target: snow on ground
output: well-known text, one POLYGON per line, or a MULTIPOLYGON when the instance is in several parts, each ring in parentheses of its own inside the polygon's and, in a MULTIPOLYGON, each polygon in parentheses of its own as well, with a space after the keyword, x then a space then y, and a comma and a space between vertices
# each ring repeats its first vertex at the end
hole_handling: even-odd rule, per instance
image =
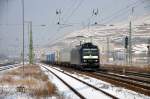
POLYGON ((44 68, 42 67, 41 66, 42 72, 43 70, 45 74, 48 75, 49 79, 49 80, 53 82, 57 88, 59 96, 61 97, 61 96, 65 98, 66 99, 81 99, 76 95, 75 95, 73 91, 72 91, 63 83, 55 76, 44 68))
POLYGON ((28 93, 18 92, 16 89, 17 86, 12 86, 8 85, 2 86, 1 84, 0 89, 0 99, 62 99, 57 96, 47 97, 45 97, 41 98, 40 96, 40 98, 35 96, 33 96, 28 93))
POLYGON ((79 74, 77 73, 73 73, 73 74, 68 72, 67 73, 72 75, 73 76, 78 78, 89 83, 90 84, 94 85, 94 86, 99 88, 103 90, 104 91, 108 92, 120 98, 121 99, 150 99, 150 97, 148 96, 146 96, 142 94, 137 93, 133 91, 120 87, 115 86, 111 84, 97 79, 84 75, 79 74))
MULTIPOLYGON (((67 81, 68 84, 72 86, 72 87, 76 89, 84 96, 88 99, 94 99, 92 98, 97 99, 99 99, 101 96, 101 99, 110 99, 110 97, 105 95, 105 94, 92 88, 91 88, 88 86, 70 77, 60 72, 56 71, 56 70, 49 67, 46 67, 49 69, 54 72, 60 77, 64 80, 67 81)), ((40 64, 40 65, 45 66, 45 65, 40 64)), ((58 90, 60 88, 58 85, 58 90)), ((57 83, 59 82, 54 82, 57 83)))
POLYGON ((104 91, 108 92, 120 98, 121 99, 150 99, 150 97, 146 96, 142 94, 137 93, 133 91, 120 87, 117 87, 109 83, 96 79, 88 76, 76 74, 72 74, 73 76, 78 78, 89 83, 90 84, 91 84, 103 90, 104 91))
MULTIPOLYGON (((121 99, 150 99, 150 97, 146 96, 142 94, 140 94, 130 90, 122 88, 123 87, 117 87, 111 84, 94 78, 84 75, 82 75, 77 73, 73 73, 65 72, 67 73, 84 81, 85 81, 90 84, 94 85, 96 87, 100 88, 100 89, 110 93, 121 99)), ((80 98, 76 95, 65 85, 56 77, 51 73, 42 67, 41 66, 42 72, 43 70, 45 74, 48 75, 49 79, 50 80, 56 85, 58 92, 59 96, 47 97, 47 99, 59 99, 57 98, 66 99, 78 99, 80 98)), ((82 94, 86 94, 86 97, 89 99, 99 99, 101 96, 101 99, 107 99, 110 97, 105 97, 105 96, 102 92, 100 95, 98 91, 97 93, 94 89, 89 88, 85 85, 83 85, 83 84, 73 80, 72 78, 68 77, 65 75, 53 69, 49 68, 50 69, 54 72, 58 74, 57 75, 61 76, 61 78, 67 80, 67 82, 79 90, 82 94)), ((4 84, 6 85, 1 84, 0 87, 0 99, 36 99, 36 97, 31 97, 29 94, 25 93, 17 92, 16 87, 17 86, 11 86, 4 84)), ((14 69, 13 67, 12 69, 4 70, 6 71, 14 69)), ((2 74, 1 71, 0 74, 2 74)), ((42 65, 41 63, 40 65, 42 65)), ((58 67, 57 69, 59 69, 58 67)))
POLYGON ((1 71, 0 72, 0 76, 1 75, 6 72, 9 71, 10 71, 17 68, 22 67, 22 64, 16 64, 12 65, 2 66, 0 68, 0 71, 2 68, 8 67, 12 67, 12 68, 1 71))
MULTIPOLYGON (((43 53, 46 52, 48 52, 52 50, 54 51, 58 51, 62 49, 63 48, 71 48, 76 46, 80 44, 80 41, 85 42, 91 42, 91 39, 93 44, 97 45, 102 53, 105 52, 107 52, 107 42, 109 41, 110 52, 116 52, 121 50, 119 50, 119 49, 124 49, 124 38, 129 35, 129 23, 127 20, 126 22, 122 21, 124 22, 115 23, 111 25, 109 24, 105 24, 104 26, 99 24, 86 28, 79 30, 74 31, 70 33, 66 33, 69 35, 65 35, 59 39, 58 39, 53 43, 47 43, 51 45, 47 45, 48 48, 43 49, 43 53), (118 50, 115 49, 118 48, 119 48, 118 50)), ((137 55, 137 54, 141 53, 141 54, 147 51, 147 45, 150 35, 150 20, 148 20, 146 19, 150 17, 150 14, 148 14, 137 18, 133 21, 132 22, 132 44, 133 54, 137 55), (142 47, 141 45, 143 44, 144 46, 142 47), (141 48, 138 47, 140 46, 141 48)))
MULTIPOLYGON (((12 82, 11 84, 8 83, 7 85, 7 82, 2 82, 4 81, 0 80, 0 99, 61 99, 63 98, 59 98, 57 95, 41 97, 40 96, 36 96, 26 92, 20 92, 18 89, 18 84, 15 83, 17 82, 12 82)), ((15 69, 23 66, 21 64, 17 64, 16 67, 2 71, 0 73, 0 78, 4 78, 2 77, 6 76, 5 73, 10 72, 13 70, 15 70, 15 69)), ((22 79, 22 77, 21 79, 18 75, 14 75, 10 78, 14 78, 12 79, 15 81, 22 79)), ((13 66, 12 64, 11 66, 13 66)), ((7 76, 9 76, 8 74, 7 76)))
MULTIPOLYGON (((18 86, 14 86, 10 85, 12 86, 5 84, 0 84, 0 99, 31 99, 31 97, 27 94, 25 93, 17 92, 16 87, 18 86)), ((2 71, 0 71, 0 77, 3 77, 3 74, 6 72, 13 70, 17 68, 22 67, 22 65, 20 64, 15 64, 13 65, 8 65, 0 68, 10 67, 11 66, 11 67, 13 66, 15 67, 2 71)))
POLYGON ((24 93, 20 92, 17 92, 16 90, 16 86, 12 86, 6 85, 2 86, 4 85, 0 85, 0 99, 31 99, 31 96, 30 98, 29 94, 24 93))
MULTIPOLYGON (((74 74, 67 72, 69 74, 71 74, 71 75, 80 79, 87 82, 88 83, 94 85, 94 86, 99 88, 104 91, 108 92, 116 96, 117 97, 119 97, 121 99, 150 99, 150 97, 148 96, 142 95, 144 94, 137 93, 133 91, 120 87, 115 86, 109 83, 96 79, 88 76, 75 73, 72 73, 74 74)), ((79 87, 77 88, 81 90, 81 87, 83 86, 79 85, 75 85, 78 83, 74 82, 75 83, 74 86, 79 87)), ((68 80, 68 82, 71 81, 70 83, 73 81, 69 78, 61 77, 68 80)), ((87 87, 82 87, 85 88, 85 93, 87 93, 88 95, 86 88, 87 87)), ((60 73, 57 73, 57 71, 54 72, 58 74, 60 73)), ((58 88, 60 88, 59 85, 58 88)), ((57 69, 59 69, 58 67, 57 69)), ((89 94, 91 94, 90 92, 89 94)), ((93 98, 95 99, 95 97, 93 98)))
MULTIPOLYGON (((12 68, 4 70, 5 71, 0 71, 0 74, 1 74, 5 72, 10 71, 12 70, 23 66, 23 63, 18 63, 20 64, 16 64, 3 66, 0 67, 0 70, 3 68, 8 67, 12 67, 12 68)), ((25 62, 24 65, 29 64, 29 62, 25 62)))

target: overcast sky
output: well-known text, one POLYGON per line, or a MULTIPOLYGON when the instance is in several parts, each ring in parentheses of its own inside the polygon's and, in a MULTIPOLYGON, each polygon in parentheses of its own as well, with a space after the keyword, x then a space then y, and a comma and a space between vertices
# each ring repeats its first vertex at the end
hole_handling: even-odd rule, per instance
MULTIPOLYGON (((81 29, 88 24, 90 17, 91 23, 91 24, 95 22, 96 21, 100 24, 113 24, 116 22, 120 22, 128 19, 128 17, 131 12, 131 8, 135 6, 135 13, 134 11, 135 16, 141 16, 150 12, 149 8, 150 8, 149 4, 150 4, 149 0, 24 0, 25 2, 25 21, 32 21, 33 23, 33 28, 34 46, 42 46, 46 44, 51 44, 57 38, 61 38, 64 33, 68 33, 77 30, 81 29), (60 28, 64 26, 59 26, 55 23, 57 23, 59 19, 59 17, 56 13, 56 9, 61 9, 60 19, 60 23, 63 24, 72 25, 64 28, 60 28), (91 17, 92 15, 92 10, 94 9, 98 9, 99 11, 97 17, 91 17), (42 25, 47 25, 44 27, 40 26, 42 25)), ((19 55, 21 51, 22 37, 22 9, 21 0, 0 0, 0 54, 5 54, 14 55, 17 51, 17 55, 19 55)), ((25 23, 25 40, 26 44, 25 45, 26 51, 27 53, 28 45, 28 30, 27 23, 25 23)))

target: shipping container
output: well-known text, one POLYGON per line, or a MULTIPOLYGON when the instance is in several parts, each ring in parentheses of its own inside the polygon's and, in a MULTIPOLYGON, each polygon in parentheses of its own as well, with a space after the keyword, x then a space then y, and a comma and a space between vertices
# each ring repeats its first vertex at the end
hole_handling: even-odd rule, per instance
POLYGON ((79 48, 75 48, 71 50, 71 59, 70 63, 73 65, 78 65, 76 64, 80 65, 81 63, 81 58, 80 49, 79 48))
POLYGON ((71 49, 67 48, 69 49, 64 49, 60 50, 59 55, 59 61, 61 62, 65 62, 70 63, 71 57, 71 49))
POLYGON ((50 53, 46 55, 47 59, 46 58, 47 62, 55 62, 55 53, 50 53))

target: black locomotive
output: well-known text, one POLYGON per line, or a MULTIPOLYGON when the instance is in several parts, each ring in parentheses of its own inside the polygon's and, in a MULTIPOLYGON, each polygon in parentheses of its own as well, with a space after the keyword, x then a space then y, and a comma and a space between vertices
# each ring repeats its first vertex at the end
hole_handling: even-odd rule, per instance
POLYGON ((81 45, 76 47, 75 48, 71 50, 71 59, 70 64, 74 67, 81 69, 87 70, 92 69, 98 69, 99 67, 99 62, 100 64, 99 59, 99 50, 97 46, 92 44, 93 43, 85 43, 81 45))

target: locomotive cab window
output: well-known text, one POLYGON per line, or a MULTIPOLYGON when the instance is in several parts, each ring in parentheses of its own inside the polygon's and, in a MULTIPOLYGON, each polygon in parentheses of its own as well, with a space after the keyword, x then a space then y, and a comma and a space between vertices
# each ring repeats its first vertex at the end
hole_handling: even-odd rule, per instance
POLYGON ((98 53, 99 55, 98 50, 99 49, 83 49, 83 58, 86 59, 98 59, 98 53))

